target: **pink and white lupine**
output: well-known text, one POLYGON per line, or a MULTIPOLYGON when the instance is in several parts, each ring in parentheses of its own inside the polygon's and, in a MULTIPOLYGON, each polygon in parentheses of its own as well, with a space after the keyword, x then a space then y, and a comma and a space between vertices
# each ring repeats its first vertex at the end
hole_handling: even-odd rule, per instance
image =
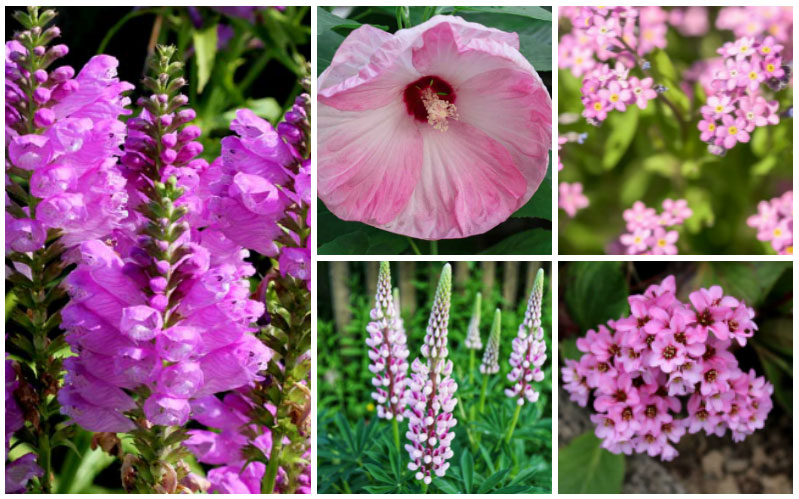
POLYGON ((465 342, 466 348, 472 350, 479 350, 483 347, 479 329, 481 316, 481 293, 478 292, 475 299, 474 307, 472 316, 471 316, 467 331, 467 336, 465 342))
POLYGON ((396 418, 397 421, 403 421, 405 413, 408 365, 407 358, 409 354, 406 335, 399 314, 398 303, 396 303, 392 294, 390 267, 388 262, 381 261, 374 307, 370 312, 371 321, 367 326, 368 337, 366 343, 370 348, 368 354, 372 363, 368 368, 374 375, 372 382, 375 389, 371 396, 376 401, 378 417, 390 420, 396 418))
POLYGON ((541 368, 546 359, 546 346, 541 325, 541 310, 543 295, 544 274, 543 269, 539 269, 531 293, 523 322, 519 327, 517 336, 512 343, 513 348, 509 361, 512 369, 508 376, 508 380, 514 383, 513 387, 505 389, 505 393, 508 397, 517 398, 517 405, 524 405, 525 401, 534 403, 538 400, 539 394, 533 387, 533 382, 541 382, 544 378, 544 374, 541 368))
POLYGON ((457 384, 451 377, 453 366, 452 361, 448 359, 447 340, 451 290, 451 265, 445 264, 438 285, 423 345, 421 351, 422 357, 414 360, 411 367, 412 371, 409 390, 407 399, 409 404, 409 426, 406 435, 410 442, 404 446, 410 455, 409 469, 416 472, 415 479, 423 481, 425 489, 432 480, 432 474, 443 478, 449 466, 448 460, 454 455, 450 446, 455 434, 451 430, 458 423, 452 413, 457 403, 455 396, 457 384))
POLYGON ((501 313, 499 308, 497 308, 494 317, 488 342, 485 350, 480 368, 480 372, 484 375, 496 374, 499 370, 499 365, 498 361, 499 355, 499 348, 501 333, 501 313))

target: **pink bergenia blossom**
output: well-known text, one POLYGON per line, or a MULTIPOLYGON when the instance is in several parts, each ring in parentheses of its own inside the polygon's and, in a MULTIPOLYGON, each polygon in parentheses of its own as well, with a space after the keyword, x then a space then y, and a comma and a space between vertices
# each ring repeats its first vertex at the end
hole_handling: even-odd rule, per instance
POLYGON ((792 191, 787 191, 782 196, 766 201, 761 201, 758 205, 758 213, 749 217, 746 223, 757 230, 757 238, 761 241, 769 241, 775 251, 779 254, 793 254, 793 235, 792 231, 793 213, 793 202, 792 191))
POLYGON ((669 276, 660 284, 651 285, 642 295, 631 295, 628 300, 634 315, 601 325, 577 340, 577 348, 585 354, 578 360, 568 360, 562 370, 563 387, 578 404, 586 407, 593 399, 591 420, 595 425, 595 433, 602 441, 602 447, 614 453, 646 453, 667 461, 678 455, 674 445, 687 433, 705 432, 710 435, 722 436, 729 429, 735 441, 739 441, 763 426, 772 405, 773 386, 753 371, 743 372, 730 351, 731 336, 743 347, 756 329, 753 310, 735 298, 724 295, 723 290, 717 286, 691 293, 691 304, 675 298, 675 277, 669 276), (708 326, 711 322, 725 327, 726 335, 708 326), (646 331, 646 339, 631 333, 642 329, 646 331), (610 331, 614 326, 619 329, 614 335, 610 331), (614 355, 606 355, 609 348, 613 350, 614 355))
POLYGON ((319 76, 318 90, 318 194, 327 207, 340 219, 360 221, 392 232, 425 239, 457 238, 482 233, 501 223, 530 199, 546 174, 551 138, 551 99, 532 65, 518 52, 518 36, 449 16, 436 16, 422 24, 390 34, 366 24, 352 32, 340 46, 330 66, 319 76))
POLYGON ((573 183, 561 182, 559 186, 559 193, 558 202, 559 208, 563 209, 567 214, 568 216, 573 218, 579 210, 589 206, 589 200, 583 193, 583 187, 581 183, 573 183))

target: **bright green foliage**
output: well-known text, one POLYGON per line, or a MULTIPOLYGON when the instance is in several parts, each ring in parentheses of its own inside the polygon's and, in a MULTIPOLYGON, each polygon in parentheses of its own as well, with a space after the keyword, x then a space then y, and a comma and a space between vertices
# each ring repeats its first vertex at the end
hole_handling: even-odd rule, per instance
MULTIPOLYGON (((501 308, 503 334, 499 346, 500 373, 484 377, 475 365, 473 381, 469 381, 469 350, 464 345, 476 295, 482 288, 480 265, 469 263, 469 276, 465 283, 453 282, 449 327, 449 357, 454 363, 453 377, 458 384, 458 403, 453 414, 458 420, 450 468, 444 478, 434 478, 427 493, 547 493, 551 492, 551 363, 545 364, 545 379, 540 385, 541 397, 536 404, 525 404, 510 443, 503 442, 517 406, 503 391, 508 385, 510 342, 523 318, 530 284, 522 282, 514 303, 504 303, 498 282, 490 294, 482 293, 481 313, 495 315, 496 308, 501 308), (487 377, 485 409, 482 413, 478 410, 481 386, 487 377)), ((318 460, 317 481, 319 493, 420 493, 420 485, 407 468, 408 452, 397 453, 390 423, 377 419, 370 395, 372 390, 365 338, 374 284, 366 281, 362 264, 350 264, 349 290, 352 319, 345 331, 336 331, 328 304, 329 266, 324 262, 319 265, 318 376, 318 460)), ((416 313, 403 316, 412 358, 422 345, 429 312, 432 305, 440 263, 419 263, 412 283, 416 291, 416 313)), ((542 320, 547 348, 551 352, 551 291, 546 278, 542 320)), ((406 420, 399 425, 403 436, 407 425, 406 420)), ((409 297, 403 296, 403 306, 409 306, 409 297)))

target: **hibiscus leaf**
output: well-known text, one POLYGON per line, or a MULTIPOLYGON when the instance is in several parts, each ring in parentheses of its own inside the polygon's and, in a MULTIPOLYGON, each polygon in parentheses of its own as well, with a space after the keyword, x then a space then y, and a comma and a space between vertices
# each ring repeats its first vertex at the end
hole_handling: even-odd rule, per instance
POLYGON ((455 12, 471 11, 492 13, 507 14, 526 17, 546 21, 552 21, 552 13, 549 11, 541 7, 523 7, 501 6, 491 6, 487 7, 455 7, 455 12))
POLYGON ((334 28, 344 25, 350 27, 357 27, 358 22, 351 20, 343 19, 322 8, 317 8, 317 74, 320 74, 329 66, 336 51, 345 38, 342 34, 335 32, 334 28))
POLYGON ((551 163, 552 159, 550 154, 550 159, 546 174, 537 190, 529 201, 512 215, 513 217, 540 218, 548 220, 552 220, 552 172, 551 163))
POLYGON ((559 492, 568 494, 572 493, 617 494, 621 492, 622 482, 624 478, 625 462, 624 456, 613 454, 600 447, 600 440, 590 431, 575 438, 558 452, 559 492))
POLYGON ((528 255, 551 254, 551 240, 552 234, 550 230, 537 228, 518 233, 511 236, 482 252, 482 254, 495 255, 517 255, 519 254, 528 255))
POLYGON ((466 11, 459 12, 464 19, 508 32, 518 33, 520 45, 520 52, 533 66, 537 72, 552 71, 552 22, 504 13, 493 13, 466 11))

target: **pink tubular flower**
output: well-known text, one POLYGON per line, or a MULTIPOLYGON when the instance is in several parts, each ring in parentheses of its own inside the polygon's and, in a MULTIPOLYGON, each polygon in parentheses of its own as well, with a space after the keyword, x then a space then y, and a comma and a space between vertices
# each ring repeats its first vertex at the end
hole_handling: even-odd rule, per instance
POLYGON ((561 182, 559 185, 559 195, 558 200, 559 208, 563 209, 567 214, 568 216, 573 218, 579 210, 589 206, 589 200, 583 193, 583 187, 581 183, 573 183, 561 182))
POLYGON ((771 395, 774 388, 762 377, 757 377, 754 372, 744 373, 729 350, 732 338, 744 346, 757 328, 753 320, 754 311, 716 286, 690 293, 691 304, 676 299, 675 277, 669 276, 662 283, 649 286, 642 295, 632 295, 628 299, 633 315, 609 322, 607 326, 618 329, 615 334, 602 325, 577 340, 577 348, 585 354, 578 361, 567 360, 562 372, 563 386, 573 400, 584 406, 593 398, 591 421, 596 425, 595 432, 603 447, 614 453, 645 453, 670 461, 678 454, 674 446, 686 432, 693 433, 704 430, 708 434, 721 436, 730 428, 734 440, 738 441, 762 427, 772 406, 771 395))
POLYGON ((330 66, 318 78, 318 148, 318 194, 327 207, 341 219, 359 221, 396 233, 427 239, 457 238, 485 232, 502 222, 532 197, 546 173, 551 137, 551 99, 533 68, 518 51, 518 36, 449 16, 436 16, 423 24, 391 34, 367 25, 354 30, 339 48, 330 66))
POLYGON ((370 312, 371 321, 367 326, 368 337, 366 343, 369 348, 369 357, 372 362, 368 369, 375 375, 371 382, 375 388, 372 397, 376 401, 378 417, 401 422, 405 416, 407 375, 408 369, 407 359, 409 352, 406 344, 407 340, 399 315, 398 305, 394 303, 391 286, 390 268, 388 262, 381 261, 374 307, 370 312))
POLYGON ((451 443, 455 435, 452 429, 458 422, 452 413, 458 401, 454 397, 458 384, 450 377, 453 367, 452 361, 448 359, 447 338, 451 288, 451 266, 447 263, 442 271, 428 325, 424 344, 421 349, 422 359, 416 358, 413 362, 408 394, 409 424, 406 436, 410 442, 404 446, 411 458, 407 468, 415 472, 415 478, 427 484, 431 483, 433 475, 443 477, 449 467, 448 461, 454 454, 451 447, 451 443))
POLYGON ((513 348, 509 360, 511 371, 508 375, 508 380, 514 383, 512 387, 505 389, 505 394, 511 398, 516 398, 516 403, 521 406, 526 402, 534 403, 538 400, 539 394, 534 388, 533 383, 542 381, 545 377, 541 367, 546 360, 546 346, 541 325, 541 309, 543 297, 544 279, 544 269, 539 269, 536 276, 523 321, 519 326, 517 336, 512 343, 513 348))

